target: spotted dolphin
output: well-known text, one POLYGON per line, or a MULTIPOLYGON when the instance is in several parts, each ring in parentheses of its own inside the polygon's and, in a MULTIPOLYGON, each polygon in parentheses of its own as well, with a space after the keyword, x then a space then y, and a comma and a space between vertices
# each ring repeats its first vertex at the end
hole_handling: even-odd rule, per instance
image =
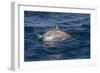
POLYGON ((43 42, 50 42, 63 41, 63 40, 71 38, 71 35, 66 32, 65 32, 62 30, 57 26, 55 28, 51 29, 45 33, 41 36, 39 37, 41 37, 43 42))

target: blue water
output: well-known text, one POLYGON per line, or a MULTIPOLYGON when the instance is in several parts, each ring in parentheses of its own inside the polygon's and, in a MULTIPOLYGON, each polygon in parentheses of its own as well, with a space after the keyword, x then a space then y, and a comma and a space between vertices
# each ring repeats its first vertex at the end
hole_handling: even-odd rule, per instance
POLYGON ((79 59, 89 59, 90 57, 90 14, 76 13, 65 13, 49 12, 44 12, 28 11, 24 11, 24 43, 24 61, 41 61, 58 60, 79 59), (69 33, 72 37, 72 39, 65 40, 57 43, 45 45, 43 41, 39 39, 38 35, 42 35, 48 31, 49 29, 54 28, 55 25, 59 26, 59 28, 65 32, 69 33))

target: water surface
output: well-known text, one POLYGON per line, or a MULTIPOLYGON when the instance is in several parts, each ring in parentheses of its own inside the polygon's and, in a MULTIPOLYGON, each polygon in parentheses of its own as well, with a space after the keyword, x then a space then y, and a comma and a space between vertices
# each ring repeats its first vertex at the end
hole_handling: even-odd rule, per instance
POLYGON ((45 61, 54 60, 58 60, 79 59, 86 59, 90 58, 90 14, 76 13, 65 13, 49 12, 44 12, 28 11, 24 11, 24 43, 24 60, 25 62, 30 61, 45 61), (59 26, 59 28, 65 32, 69 33, 73 38, 69 40, 65 40, 57 43, 55 43, 51 45, 47 45, 42 41, 39 39, 38 35, 42 35, 48 31, 49 29, 54 28, 55 25, 59 26))

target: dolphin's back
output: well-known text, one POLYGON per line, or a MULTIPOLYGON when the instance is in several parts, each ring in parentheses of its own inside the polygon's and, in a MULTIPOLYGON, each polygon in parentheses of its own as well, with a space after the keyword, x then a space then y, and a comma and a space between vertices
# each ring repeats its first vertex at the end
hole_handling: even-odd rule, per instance
POLYGON ((62 41, 63 40, 71 37, 69 34, 57 28, 58 29, 53 29, 47 32, 43 35, 43 41, 62 41))

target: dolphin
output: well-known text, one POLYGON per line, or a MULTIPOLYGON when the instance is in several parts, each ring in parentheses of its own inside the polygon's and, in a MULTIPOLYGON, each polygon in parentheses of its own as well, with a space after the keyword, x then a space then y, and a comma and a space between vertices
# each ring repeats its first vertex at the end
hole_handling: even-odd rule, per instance
POLYGON ((62 30, 57 26, 55 28, 51 29, 45 33, 41 36, 39 37, 43 39, 41 40, 44 42, 52 42, 63 41, 63 40, 71 38, 71 35, 66 32, 65 32, 62 30))

